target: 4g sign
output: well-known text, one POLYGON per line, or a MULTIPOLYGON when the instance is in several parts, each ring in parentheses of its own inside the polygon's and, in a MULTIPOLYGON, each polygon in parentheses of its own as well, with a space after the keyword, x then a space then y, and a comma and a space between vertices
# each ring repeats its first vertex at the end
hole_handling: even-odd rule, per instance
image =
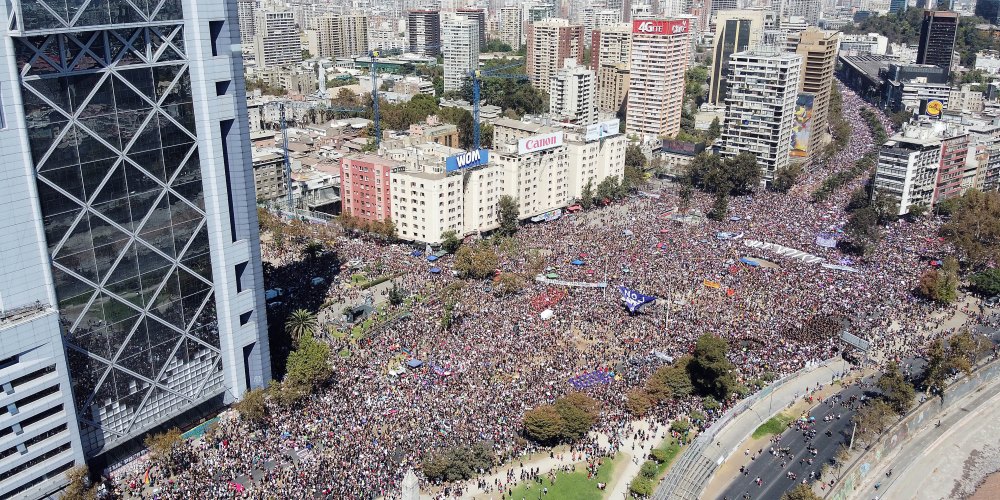
POLYGON ((689 29, 689 21, 685 19, 671 21, 663 20, 633 20, 633 34, 670 35, 683 33, 687 33, 689 29))

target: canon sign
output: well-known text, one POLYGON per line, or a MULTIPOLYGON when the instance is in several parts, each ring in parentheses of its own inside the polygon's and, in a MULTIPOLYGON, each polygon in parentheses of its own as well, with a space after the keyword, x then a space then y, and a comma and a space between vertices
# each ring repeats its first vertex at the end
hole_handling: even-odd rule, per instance
POLYGON ((669 21, 661 20, 637 20, 633 21, 633 34, 657 34, 670 35, 684 33, 688 33, 688 20, 684 19, 680 20, 669 21))
POLYGON ((544 150, 549 149, 563 145, 563 132, 552 133, 520 139, 518 143, 518 153, 521 155, 544 150))

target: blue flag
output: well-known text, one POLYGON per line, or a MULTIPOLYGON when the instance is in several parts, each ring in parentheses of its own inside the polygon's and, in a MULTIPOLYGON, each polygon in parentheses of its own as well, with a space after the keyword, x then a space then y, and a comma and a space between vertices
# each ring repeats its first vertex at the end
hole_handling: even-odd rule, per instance
POLYGON ((623 300, 626 304, 630 312, 634 312, 644 305, 655 301, 656 297, 644 295, 628 288, 624 286, 620 286, 619 289, 623 300))

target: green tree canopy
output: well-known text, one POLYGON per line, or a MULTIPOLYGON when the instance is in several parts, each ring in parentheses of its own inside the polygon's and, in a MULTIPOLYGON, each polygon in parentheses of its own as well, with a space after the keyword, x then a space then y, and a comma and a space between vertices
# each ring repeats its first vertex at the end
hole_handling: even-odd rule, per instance
POLYGON ((703 395, 710 395, 720 400, 727 400, 735 390, 737 383, 732 373, 734 366, 727 358, 728 344, 724 339, 708 334, 703 334, 697 341, 692 358, 687 367, 693 385, 697 393, 703 395))
POLYGON ((517 200, 509 195, 502 195, 498 201, 498 217, 500 226, 498 230, 499 234, 503 236, 511 236, 518 231, 520 213, 517 200))
POLYGON ((306 387, 315 387, 324 383, 333 371, 329 364, 330 354, 330 348, 328 344, 318 341, 310 335, 301 338, 297 348, 289 354, 287 362, 287 371, 284 379, 286 383, 306 387))
POLYGON ((897 363, 890 363, 885 372, 882 374, 877 383, 877 387, 882 391, 883 397, 889 405, 897 414, 902 415, 906 413, 913 404, 915 392, 913 387, 910 383, 906 381, 901 372, 897 363))
POLYGON ((991 262, 1000 262, 1000 192, 993 191, 985 193, 972 189, 962 196, 955 209, 950 221, 941 228, 941 235, 954 245, 960 254, 974 267, 981 267, 991 262))
POLYGON ((317 331, 318 323, 315 315, 309 311, 304 309, 297 309, 292 312, 287 319, 285 325, 285 331, 292 338, 293 342, 298 342, 304 337, 314 335, 317 331))
POLYGON ((525 413, 523 421, 526 436, 530 439, 542 443, 551 443, 561 436, 563 427, 562 415, 557 411, 554 405, 542 405, 530 410, 525 413))
POLYGON ((499 257, 494 248, 484 242, 480 242, 474 245, 464 245, 459 248, 455 255, 454 268, 463 276, 475 279, 483 279, 493 276, 499 264, 499 257))

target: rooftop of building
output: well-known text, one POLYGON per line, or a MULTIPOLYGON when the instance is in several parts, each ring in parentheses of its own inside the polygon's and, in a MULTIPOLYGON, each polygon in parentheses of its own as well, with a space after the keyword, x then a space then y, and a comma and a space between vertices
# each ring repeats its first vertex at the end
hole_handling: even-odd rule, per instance
POLYGON ((879 71, 884 68, 887 68, 889 64, 899 62, 894 56, 888 55, 882 55, 863 54, 859 55, 841 55, 840 59, 846 64, 865 74, 868 77, 872 79, 879 79, 879 71))

